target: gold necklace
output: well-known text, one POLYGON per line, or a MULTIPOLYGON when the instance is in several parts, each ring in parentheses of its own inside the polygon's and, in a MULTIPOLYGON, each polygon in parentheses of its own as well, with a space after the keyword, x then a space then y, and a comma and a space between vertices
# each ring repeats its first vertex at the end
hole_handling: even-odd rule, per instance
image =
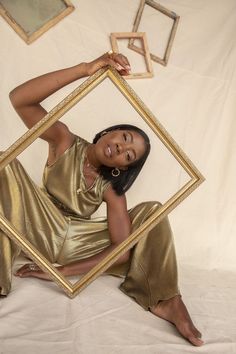
POLYGON ((77 189, 76 193, 78 194, 83 193, 83 194, 89 191, 93 188, 97 181, 99 176, 99 174, 98 174, 91 185, 87 188, 85 189, 81 188, 81 186, 77 189))

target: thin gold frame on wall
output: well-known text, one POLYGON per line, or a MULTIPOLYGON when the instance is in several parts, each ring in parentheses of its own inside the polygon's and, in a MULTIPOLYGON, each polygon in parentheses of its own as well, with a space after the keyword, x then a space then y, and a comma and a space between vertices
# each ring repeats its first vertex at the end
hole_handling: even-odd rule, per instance
POLYGON ((65 9, 49 20, 42 26, 30 35, 24 30, 16 20, 0 2, 0 14, 7 22, 20 37, 28 44, 30 44, 38 38, 62 19, 69 14, 74 10, 74 7, 70 0, 60 0, 65 4, 66 8, 65 9))
MULTIPOLYGON (((150 54, 152 60, 166 66, 168 62, 171 50, 179 21, 180 17, 174 12, 167 9, 161 5, 152 0, 141 0, 140 4, 134 23, 132 31, 134 32, 138 31, 138 27, 139 27, 145 5, 148 5, 167 16, 173 19, 173 24, 169 37, 168 41, 163 58, 161 58, 155 54, 151 53, 150 54)), ((144 50, 143 52, 142 48, 137 47, 134 43, 134 39, 130 39, 128 46, 131 49, 143 55, 144 55, 144 50)))
POLYGON ((92 91, 97 86, 106 79, 110 80, 124 96, 142 118, 184 169, 190 177, 189 181, 172 196, 147 220, 134 232, 104 259, 80 279, 77 283, 73 284, 60 274, 58 270, 29 242, 25 236, 20 234, 18 230, 2 215, 0 215, 0 229, 7 235, 44 271, 65 291, 68 296, 72 298, 87 286, 108 268, 124 253, 138 242, 146 232, 150 231, 157 223, 178 205, 204 181, 204 178, 198 170, 169 134, 123 78, 113 68, 109 67, 100 70, 89 78, 64 99, 33 127, 29 130, 6 150, 0 157, 0 170, 7 166, 9 163, 23 151, 38 137, 84 97, 92 91))
POLYGON ((145 72, 139 73, 135 73, 131 72, 129 75, 123 76, 127 79, 148 78, 154 77, 153 76, 153 71, 151 59, 150 54, 148 47, 146 35, 144 32, 118 32, 116 33, 111 33, 110 37, 112 49, 113 51, 118 53, 119 52, 117 40, 120 39, 128 39, 126 38, 135 39, 139 39, 141 40, 143 53, 145 60, 147 71, 145 72))

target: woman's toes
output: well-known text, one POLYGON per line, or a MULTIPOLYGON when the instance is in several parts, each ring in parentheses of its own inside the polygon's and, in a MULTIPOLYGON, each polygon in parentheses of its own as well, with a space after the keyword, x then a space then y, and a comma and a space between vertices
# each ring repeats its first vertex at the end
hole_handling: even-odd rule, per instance
POLYGON ((200 339, 194 336, 190 336, 187 338, 193 345, 197 346, 201 346, 204 342, 200 339))

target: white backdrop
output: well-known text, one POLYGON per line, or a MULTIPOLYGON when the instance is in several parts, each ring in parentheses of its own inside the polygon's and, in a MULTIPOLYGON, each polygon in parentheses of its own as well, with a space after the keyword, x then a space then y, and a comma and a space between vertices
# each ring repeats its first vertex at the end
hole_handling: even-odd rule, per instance
MULTIPOLYGON (((236 0, 162 0, 161 4, 180 15, 180 21, 167 68, 153 62, 155 76, 151 79, 129 80, 131 86, 199 169, 207 180, 170 214, 180 266, 201 268, 205 271, 230 271, 235 272, 236 268, 236 224, 236 167, 235 163, 236 143, 236 106, 235 102, 236 86, 236 0)), ((0 17, 1 69, 1 103, 0 108, 1 132, 0 149, 4 150, 25 132, 25 128, 11 106, 7 96, 10 90, 26 80, 43 73, 74 65, 82 61, 90 61, 110 49, 109 32, 123 32, 130 31, 139 5, 139 0, 73 0, 76 10, 28 47, 0 17)), ((219 336, 219 342, 226 342, 227 333, 231 339, 236 334, 235 310, 232 306, 235 293, 219 293, 223 288, 215 273, 207 280, 202 273, 195 272, 192 277, 185 276, 185 293, 192 296, 198 318, 210 338, 219 336), (220 299, 225 306, 230 303, 219 316, 213 327, 214 313, 218 312, 220 299), (233 325, 229 321, 229 314, 234 321, 233 325), (202 299, 207 300, 204 308, 202 299), (202 275, 201 282, 196 279, 202 275), (212 286, 211 291, 206 286, 212 286)), ((105 82, 88 96, 73 110, 64 119, 74 131, 90 140, 99 127, 134 119, 129 106, 118 98, 115 88, 110 89, 105 82)), ((128 194, 130 207, 141 200, 158 199, 162 201, 181 186, 185 177, 183 173, 158 145, 157 141, 153 141, 153 148, 150 158, 136 184, 128 194)), ((141 24, 140 30, 147 32, 149 47, 161 51, 169 24, 156 18, 156 14, 147 12, 145 20, 141 24)), ((45 143, 37 141, 20 158, 32 177, 39 183, 46 157, 47 148, 45 143)), ((80 80, 51 97, 44 104, 49 110, 83 80, 80 80)), ((141 65, 139 55, 124 48, 125 53, 130 59, 133 67, 141 65)), ((85 296, 85 291, 73 304, 89 306, 89 300, 85 296)), ((223 290, 230 290, 235 282, 235 273, 231 273, 230 279, 223 290)), ((21 280, 16 280, 19 288, 23 283, 38 289, 38 283, 21 280)), ((134 315, 131 311, 130 318, 134 319, 132 326, 136 332, 136 316, 144 317, 142 312, 134 315)), ((88 288, 88 294, 94 296, 97 282, 88 288)), ((81 353, 100 352, 89 345, 81 353)), ((89 332, 96 341, 101 327, 96 327, 96 332, 89 332)), ((213 347, 212 352, 222 354, 223 347, 213 347)), ((190 349, 180 346, 180 353, 190 353, 190 349)), ((98 319, 103 309, 99 305, 96 309, 98 319)), ((235 346, 229 344, 228 353, 234 353, 235 346)), ((9 302, 9 311, 15 311, 14 303, 9 302)), ((118 345, 116 352, 131 353, 130 349, 120 351, 118 345)), ((59 351, 55 349, 57 353, 72 353, 75 351, 59 351)), ((205 348, 201 352, 210 353, 210 347, 205 348)), ((118 339, 125 344, 125 335, 118 339)), ((158 353, 149 348, 143 347, 151 353, 158 353)), ((81 335, 87 344, 89 337, 81 335)), ((102 279, 102 286, 107 286, 106 280, 102 279)), ((124 314, 117 312, 121 321, 124 314)), ((111 353, 111 347, 107 346, 107 353, 111 353)), ((160 352, 173 353, 171 346, 169 351, 160 352)), ((138 125, 145 126, 140 119, 138 125)), ((158 341, 163 339, 161 331, 158 341)), ((20 289, 22 296, 28 296, 20 289)), ((145 338, 147 332, 144 328, 143 334, 145 338)), ((215 343, 211 338, 208 343, 215 343)), ((106 353, 102 346, 101 353, 106 353)))

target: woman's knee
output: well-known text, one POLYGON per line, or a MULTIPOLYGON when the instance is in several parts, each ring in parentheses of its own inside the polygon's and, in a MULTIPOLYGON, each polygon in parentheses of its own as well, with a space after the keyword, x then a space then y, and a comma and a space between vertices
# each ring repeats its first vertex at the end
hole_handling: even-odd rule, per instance
POLYGON ((134 207, 129 211, 130 219, 131 217, 132 224, 135 223, 141 224, 146 220, 162 206, 163 205, 159 202, 155 201, 146 201, 148 202, 144 202, 140 203, 134 207))
POLYGON ((144 201, 146 202, 142 202, 138 204, 130 210, 132 211, 138 209, 136 210, 140 210, 141 209, 145 211, 155 210, 159 209, 162 205, 160 202, 156 201, 144 201))

